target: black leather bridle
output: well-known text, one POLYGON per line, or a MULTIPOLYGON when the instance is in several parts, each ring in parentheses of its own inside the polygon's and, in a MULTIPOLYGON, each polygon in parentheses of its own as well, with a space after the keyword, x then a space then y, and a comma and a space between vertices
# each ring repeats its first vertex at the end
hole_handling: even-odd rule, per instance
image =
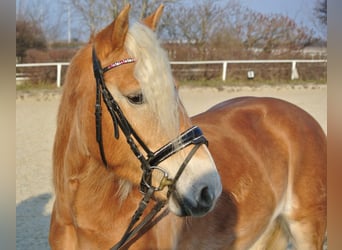
POLYGON ((140 190, 144 195, 126 231, 121 239, 112 249, 118 249, 123 246, 145 226, 159 211, 165 205, 166 201, 158 201, 149 214, 135 228, 134 226, 139 220, 148 203, 153 196, 155 191, 159 191, 168 186, 167 199, 175 190, 176 183, 190 160, 201 145, 208 143, 199 127, 195 126, 190 128, 184 132, 178 137, 166 144, 156 151, 152 152, 139 136, 129 123, 118 104, 108 89, 105 83, 103 74, 111 69, 121 65, 135 62, 135 58, 129 58, 115 62, 108 66, 103 68, 96 54, 95 47, 92 51, 93 70, 96 81, 96 100, 95 109, 96 131, 96 139, 98 143, 101 156, 104 165, 108 170, 108 165, 103 146, 102 131, 102 110, 101 101, 102 97, 113 121, 114 133, 114 138, 119 139, 119 127, 126 138, 126 140, 134 154, 141 163, 142 175, 140 186, 140 190), (173 179, 169 178, 168 172, 158 166, 161 162, 190 145, 194 146, 189 153, 179 168, 178 171, 173 179), (152 175, 153 171, 159 171, 163 176, 158 186, 152 186, 152 175), (141 152, 138 146, 139 144, 144 153, 141 152))

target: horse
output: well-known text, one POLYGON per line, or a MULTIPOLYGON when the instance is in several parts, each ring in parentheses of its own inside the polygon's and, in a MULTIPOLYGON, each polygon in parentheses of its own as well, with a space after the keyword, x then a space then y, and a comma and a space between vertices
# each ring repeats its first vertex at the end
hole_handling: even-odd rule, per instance
POLYGON ((285 249, 289 244, 298 249, 321 249, 326 235, 326 136, 317 122, 306 112, 294 105, 281 100, 269 98, 243 97, 226 101, 192 118, 188 116, 178 95, 178 87, 172 75, 169 62, 154 33, 163 11, 162 5, 151 15, 130 27, 128 19, 130 8, 128 4, 113 22, 102 30, 83 48, 73 58, 68 69, 57 117, 57 125, 53 153, 53 180, 55 192, 55 199, 51 216, 49 240, 52 249, 285 249))
POLYGON ((196 247, 209 246, 205 249, 287 249, 291 246, 295 249, 322 249, 326 238, 326 226, 327 201, 326 178, 327 154, 326 135, 316 120, 309 114, 295 105, 279 99, 264 97, 238 97, 218 104, 206 111, 192 118, 193 123, 201 127, 209 142, 209 148, 217 166, 223 185, 223 191, 214 210, 205 217, 205 221, 196 218, 192 218, 191 227, 183 234, 182 246, 189 245, 196 247), (194 233, 198 238, 194 241, 191 237, 194 233), (212 238, 204 236, 210 232, 212 238), (203 232, 204 227, 209 227, 203 232))
MULTIPOLYGON (((72 59, 66 77, 57 117, 57 126, 53 150, 53 182, 55 190, 55 199, 51 216, 49 242, 52 249, 121 249, 128 239, 132 238, 139 227, 144 228, 144 224, 137 224, 141 217, 148 216, 152 218, 166 205, 169 211, 180 216, 202 216, 212 210, 222 190, 221 181, 214 162, 207 148, 207 141, 199 127, 193 126, 178 96, 167 55, 161 47, 154 31, 161 15, 163 6, 142 21, 129 28, 129 15, 130 5, 127 5, 113 22, 101 31, 83 48, 72 59), (134 219, 130 220, 135 211, 134 219)), ((168 248, 173 238, 160 242, 154 236, 160 230, 165 231, 169 230, 168 224, 161 224, 147 233, 133 247, 153 248, 168 248)))

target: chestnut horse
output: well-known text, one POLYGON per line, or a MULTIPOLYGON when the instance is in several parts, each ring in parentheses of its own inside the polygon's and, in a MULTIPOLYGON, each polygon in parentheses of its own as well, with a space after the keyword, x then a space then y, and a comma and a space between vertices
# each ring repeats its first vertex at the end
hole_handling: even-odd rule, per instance
POLYGON ((286 249, 289 244, 295 249, 323 249, 326 233, 326 180, 327 176, 326 169, 326 137, 320 126, 308 113, 294 105, 284 101, 272 98, 240 97, 218 104, 207 111, 192 118, 193 123, 201 127, 209 142, 209 149, 215 161, 222 180, 223 190, 215 208, 210 214, 200 219, 192 218, 191 227, 186 227, 179 245, 183 247, 187 245, 194 247, 210 246, 206 249, 286 249), (212 238, 206 236, 212 234, 212 238))
POLYGON ((285 249, 289 241, 296 249, 321 249, 326 232, 326 140, 323 131, 312 117, 294 105, 276 99, 244 97, 224 102, 190 120, 179 99, 166 55, 159 45, 154 33, 162 12, 162 6, 153 14, 142 21, 128 28, 129 5, 123 9, 114 22, 97 34, 92 41, 78 52, 69 66, 59 109, 53 156, 53 173, 56 198, 51 217, 49 241, 52 249, 165 249, 285 249), (209 143, 210 154, 205 137, 197 126, 201 127, 209 143))
MULTIPOLYGON (((140 212, 149 217, 166 205, 173 214, 182 215, 202 216, 212 210, 222 190, 220 179, 216 166, 206 146, 207 142, 200 129, 193 126, 179 99, 167 55, 161 48, 154 32, 162 11, 162 6, 153 14, 129 29, 128 16, 130 7, 128 4, 111 24, 96 35, 93 40, 77 53, 69 66, 59 108, 53 154, 53 177, 56 196, 51 217, 49 241, 52 249, 109 249, 117 242, 116 248, 120 247, 135 234, 134 230, 142 224, 135 224, 140 218, 140 212), (130 221, 134 213, 138 214, 130 221)), ((170 230, 169 225, 165 224, 163 230, 160 225, 147 233, 145 237, 134 245, 146 248, 168 248, 173 241, 171 236, 168 240, 153 239, 158 232, 170 230)))

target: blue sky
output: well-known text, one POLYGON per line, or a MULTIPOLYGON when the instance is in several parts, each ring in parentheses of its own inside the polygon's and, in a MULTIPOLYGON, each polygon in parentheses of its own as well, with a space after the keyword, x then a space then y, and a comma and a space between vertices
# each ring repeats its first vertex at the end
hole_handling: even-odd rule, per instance
POLYGON ((244 5, 252 9, 262 13, 280 13, 288 16, 295 20, 298 24, 302 23, 307 26, 311 26, 314 18, 313 14, 313 10, 317 0, 240 0, 244 5))

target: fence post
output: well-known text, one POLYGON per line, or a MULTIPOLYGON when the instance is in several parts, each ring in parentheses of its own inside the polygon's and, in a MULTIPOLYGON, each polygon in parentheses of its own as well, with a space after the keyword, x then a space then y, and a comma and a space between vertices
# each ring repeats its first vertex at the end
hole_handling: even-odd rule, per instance
POLYGON ((57 87, 59 88, 61 85, 61 70, 62 66, 59 62, 57 65, 57 87))
POLYGON ((291 80, 295 80, 300 78, 299 77, 296 65, 296 61, 292 61, 291 77, 291 80))
POLYGON ((227 62, 225 62, 227 61, 223 62, 223 67, 222 80, 225 81, 226 81, 226 77, 227 67, 227 62))

